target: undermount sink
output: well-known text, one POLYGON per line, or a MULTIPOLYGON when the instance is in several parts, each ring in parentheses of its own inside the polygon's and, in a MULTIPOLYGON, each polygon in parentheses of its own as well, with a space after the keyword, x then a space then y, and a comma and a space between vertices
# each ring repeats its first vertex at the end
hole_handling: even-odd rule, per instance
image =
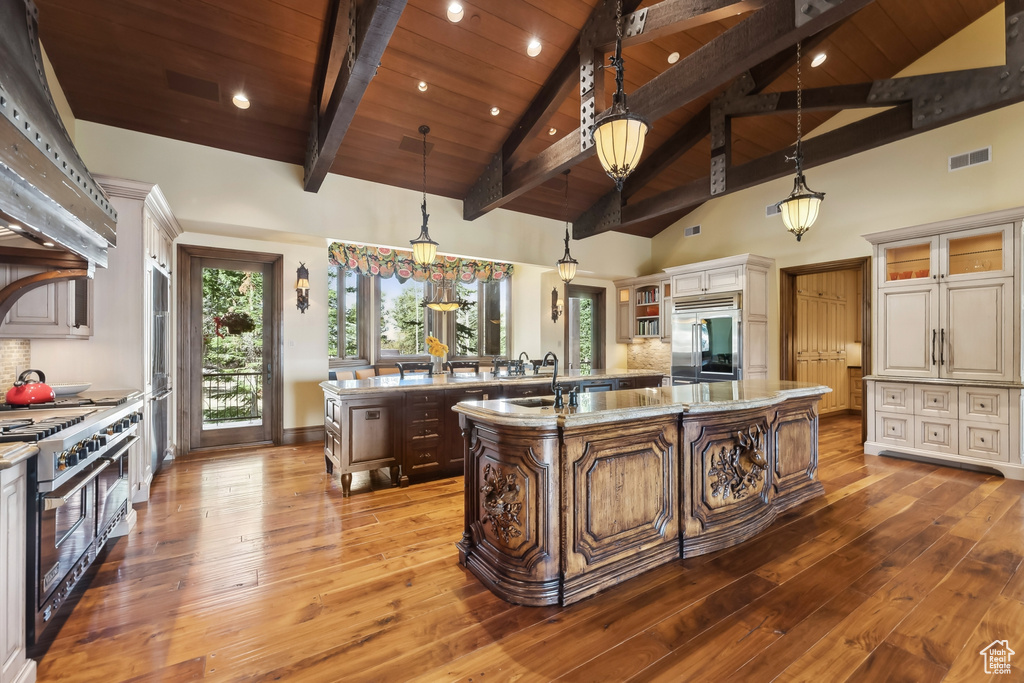
POLYGON ((555 403, 555 398, 540 397, 542 398, 532 397, 528 398, 511 399, 507 402, 518 406, 532 408, 546 408, 553 407, 555 403))

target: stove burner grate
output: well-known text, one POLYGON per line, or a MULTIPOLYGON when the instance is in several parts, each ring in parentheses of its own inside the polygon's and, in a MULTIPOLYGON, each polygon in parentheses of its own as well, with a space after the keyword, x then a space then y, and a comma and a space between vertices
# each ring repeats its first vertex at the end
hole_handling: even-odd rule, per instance
POLYGON ((79 415, 75 416, 62 416, 52 417, 37 421, 31 418, 20 418, 0 420, 0 443, 19 442, 35 442, 54 435, 60 431, 83 421, 85 416, 79 415))

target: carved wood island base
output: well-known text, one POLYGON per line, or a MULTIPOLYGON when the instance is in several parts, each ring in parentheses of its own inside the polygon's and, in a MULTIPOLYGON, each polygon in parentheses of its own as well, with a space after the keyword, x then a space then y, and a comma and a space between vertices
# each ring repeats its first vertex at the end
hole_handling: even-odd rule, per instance
POLYGON ((699 555, 736 545, 762 531, 782 512, 823 492, 816 478, 818 451, 818 400, 829 388, 788 382, 749 380, 581 395, 579 408, 553 409, 551 398, 464 402, 457 405, 465 442, 465 532, 458 545, 460 561, 493 592, 509 602, 527 605, 567 605, 674 559, 699 555))

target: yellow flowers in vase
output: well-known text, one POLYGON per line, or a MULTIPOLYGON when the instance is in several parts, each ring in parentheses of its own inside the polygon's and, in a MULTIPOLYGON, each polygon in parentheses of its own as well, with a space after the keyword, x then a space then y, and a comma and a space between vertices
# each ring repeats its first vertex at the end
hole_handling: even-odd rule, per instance
MULTIPOLYGON (((443 364, 445 358, 449 351, 449 347, 434 336, 427 336, 426 341, 427 349, 429 354, 440 359, 439 363, 443 364)), ((439 366, 436 370, 440 371, 443 369, 439 366)))
POLYGON ((429 354, 435 356, 443 356, 447 355, 449 351, 449 347, 433 336, 428 336, 426 339, 426 343, 429 354))

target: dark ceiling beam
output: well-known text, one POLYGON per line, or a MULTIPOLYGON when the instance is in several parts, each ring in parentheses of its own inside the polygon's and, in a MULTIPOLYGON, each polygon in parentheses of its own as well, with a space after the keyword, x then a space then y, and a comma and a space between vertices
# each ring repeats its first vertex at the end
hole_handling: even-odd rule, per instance
MULTIPOLYGON (((1009 65, 880 81, 870 84, 865 106, 888 106, 892 108, 857 122, 803 141, 804 169, 812 168, 943 126, 1024 101, 1024 81, 1010 76, 1024 66, 1022 61, 1009 65)), ((650 198, 620 208, 618 222, 610 226, 611 220, 599 217, 591 224, 578 223, 573 226, 574 237, 579 238, 635 224, 674 212, 689 211, 712 198, 710 175, 650 198)), ((774 153, 729 169, 727 186, 720 196, 793 174, 793 164, 783 153, 774 153)))
MULTIPOLYGON (((627 47, 647 42, 731 17, 742 13, 761 9, 769 0, 664 0, 659 3, 637 11, 629 12, 624 6, 623 27, 623 46, 627 47)), ((616 37, 616 29, 614 23, 605 22, 594 28, 595 32, 591 40, 594 47, 604 52, 609 52, 613 49, 616 37)))
MULTIPOLYGON (((630 95, 630 108, 654 121, 729 81, 799 41, 841 21, 871 2, 871 0, 832 0, 834 6, 795 27, 796 3, 792 0, 769 0, 762 8, 677 63, 630 95)), ((471 220, 522 195, 563 171, 583 161, 594 153, 593 147, 580 150, 581 131, 577 129, 555 143, 543 152, 489 185, 484 192, 468 197, 464 203, 464 216, 471 220)))
POLYGON ((350 30, 353 25, 353 11, 356 5, 355 0, 335 0, 330 7, 330 18, 321 45, 321 52, 318 73, 322 75, 318 80, 317 102, 319 103, 318 110, 320 116, 325 114, 333 91, 343 67, 347 68, 347 63, 350 51, 354 49, 351 40, 350 30))
MULTIPOLYGON (((712 105, 708 104, 660 146, 652 152, 626 180, 622 192, 622 200, 626 201, 655 178, 666 170, 711 132, 711 113, 712 105)), ((724 98, 732 102, 742 95, 753 95, 759 93, 784 74, 796 63, 795 51, 787 48, 741 75, 730 87, 724 98)), ((804 41, 804 46, 808 51, 819 45, 835 31, 834 25, 804 41)), ((611 193, 618 192, 612 188, 611 193)))
MULTIPOLYGON (((323 89, 331 91, 326 107, 319 101, 313 115, 304 171, 304 190, 317 193, 334 162, 341 144, 358 106, 370 82, 375 75, 381 59, 408 0, 366 0, 359 5, 355 15, 354 49, 349 47, 351 31, 339 32, 337 23, 329 35, 332 42, 327 54, 334 56, 348 55, 347 64, 336 64, 338 71, 333 87, 323 89)), ((331 68, 329 58, 324 70, 331 68)))

